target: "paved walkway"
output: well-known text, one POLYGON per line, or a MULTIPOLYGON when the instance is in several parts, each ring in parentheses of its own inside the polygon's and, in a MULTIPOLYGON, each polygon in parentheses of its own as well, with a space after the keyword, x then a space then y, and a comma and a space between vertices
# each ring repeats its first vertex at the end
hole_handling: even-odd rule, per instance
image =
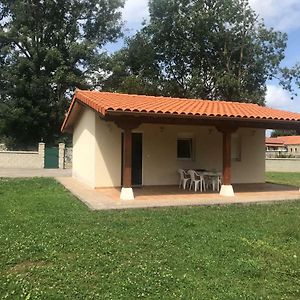
POLYGON ((298 188, 288 186, 271 184, 251 185, 242 185, 236 186, 237 193, 235 197, 223 197, 215 193, 210 193, 204 194, 189 192, 185 192, 175 187, 152 187, 135 190, 136 200, 124 201, 119 200, 119 189, 92 189, 70 177, 58 177, 57 180, 67 189, 84 203, 92 210, 108 210, 117 209, 140 208, 158 207, 181 206, 206 206, 215 205, 238 204, 259 203, 283 201, 300 199, 300 193, 298 188))
POLYGON ((17 169, 10 169, 0 168, 0 177, 18 178, 27 177, 63 177, 67 176, 70 177, 72 173, 72 170, 68 169, 17 169))

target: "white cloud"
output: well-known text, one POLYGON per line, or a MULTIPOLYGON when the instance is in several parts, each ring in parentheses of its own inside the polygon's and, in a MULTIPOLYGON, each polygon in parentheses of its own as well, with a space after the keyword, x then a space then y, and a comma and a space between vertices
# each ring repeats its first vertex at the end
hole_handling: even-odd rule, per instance
POLYGON ((268 25, 273 26, 276 30, 286 31, 295 30, 300 28, 300 0, 250 0, 249 2, 253 9, 265 20, 268 25))
MULTIPOLYGON (((300 28, 300 0, 248 0, 251 6, 265 21, 269 26, 273 26, 275 29, 285 31, 295 30, 300 28)), ((130 31, 134 31, 141 28, 141 24, 143 20, 149 18, 148 4, 148 0, 127 0, 124 7, 123 12, 123 19, 127 22, 127 26, 130 31)))
POLYGON ((266 101, 266 105, 273 108, 278 109, 286 110, 289 111, 300 112, 300 97, 296 97, 292 100, 291 101, 291 96, 287 91, 283 90, 280 86, 272 85, 268 85, 267 88, 266 101))
POLYGON ((137 30, 142 27, 142 23, 146 18, 146 21, 149 17, 148 4, 148 0, 127 0, 125 4, 124 8, 122 12, 123 15, 123 19, 126 23, 125 27, 126 26, 130 33, 134 33, 137 30))

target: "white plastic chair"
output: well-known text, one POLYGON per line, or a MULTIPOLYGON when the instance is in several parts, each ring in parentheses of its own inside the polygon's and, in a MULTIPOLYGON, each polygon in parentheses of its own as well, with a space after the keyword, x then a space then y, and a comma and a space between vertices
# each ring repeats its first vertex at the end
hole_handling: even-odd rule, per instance
POLYGON ((199 188, 202 193, 203 189, 204 189, 205 192, 205 183, 204 176, 199 174, 194 170, 189 170, 188 173, 190 176, 191 180, 190 187, 190 191, 194 185, 194 187, 195 193, 199 188))
POLYGON ((222 176, 214 175, 208 175, 207 177, 206 186, 208 189, 211 185, 213 191, 217 191, 219 192, 222 185, 222 176))
POLYGON ((183 189, 187 189, 185 188, 187 187, 189 182, 191 179, 189 175, 182 169, 179 169, 178 172, 180 175, 179 189, 181 187, 183 187, 183 189))
POLYGON ((218 186, 218 190, 219 192, 223 183, 223 177, 222 176, 218 176, 217 181, 218 186))

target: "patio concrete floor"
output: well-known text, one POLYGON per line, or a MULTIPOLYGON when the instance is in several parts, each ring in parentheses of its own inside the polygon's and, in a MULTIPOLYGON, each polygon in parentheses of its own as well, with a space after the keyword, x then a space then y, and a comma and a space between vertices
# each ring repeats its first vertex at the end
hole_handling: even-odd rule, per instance
POLYGON ((238 204, 261 203, 296 200, 300 200, 300 193, 299 188, 284 185, 270 184, 244 184, 234 185, 235 197, 223 197, 216 193, 210 192, 204 193, 188 191, 180 189, 176 186, 158 186, 138 188, 134 188, 135 200, 123 201, 119 200, 120 189, 115 188, 93 189, 79 182, 75 179, 70 177, 58 177, 57 180, 67 189, 84 203, 92 210, 106 210, 117 209, 140 208, 179 206, 204 206, 217 205, 238 204))

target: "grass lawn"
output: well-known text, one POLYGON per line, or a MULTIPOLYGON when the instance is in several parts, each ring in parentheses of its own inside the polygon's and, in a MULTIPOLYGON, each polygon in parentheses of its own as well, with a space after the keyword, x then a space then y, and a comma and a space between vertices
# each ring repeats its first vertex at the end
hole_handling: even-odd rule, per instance
POLYGON ((53 180, 45 179, 0 179, 0 299, 135 299, 139 298, 160 299, 300 299, 300 202, 291 202, 269 205, 168 208, 158 209, 91 212, 53 180))
POLYGON ((293 185, 299 187, 300 187, 300 173, 293 173, 275 172, 267 172, 266 175, 266 179, 268 182, 284 184, 293 185))

